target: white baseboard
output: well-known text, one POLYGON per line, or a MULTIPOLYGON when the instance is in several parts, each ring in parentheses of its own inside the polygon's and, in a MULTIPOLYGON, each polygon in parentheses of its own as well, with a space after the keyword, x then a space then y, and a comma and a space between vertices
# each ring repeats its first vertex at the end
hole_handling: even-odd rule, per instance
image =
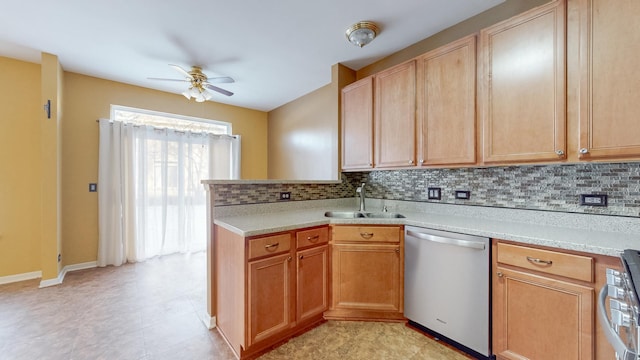
POLYGON ((12 275, 0 277, 0 285, 5 284, 23 281, 35 279, 43 277, 42 276, 42 272, 40 271, 34 271, 34 272, 12 275))
MULTIPOLYGON (((69 272, 97 267, 97 261, 93 261, 89 262, 77 264, 73 264, 65 266, 56 278, 44 280, 41 280, 39 288, 41 288, 58 285, 62 283, 67 273, 69 272)), ((42 278, 42 271, 35 271, 34 272, 12 275, 0 277, 0 285, 29 280, 35 279, 42 278)))
POLYGON ((60 272, 56 278, 49 279, 45 280, 41 280, 39 287, 39 288, 43 288, 62 284, 65 275, 64 270, 60 272))
POLYGON ((97 267, 97 261, 93 261, 89 262, 77 264, 66 265, 58 275, 58 277, 53 279, 43 280, 41 282, 39 288, 42 288, 62 284, 65 276, 69 272, 97 267))
POLYGON ((81 263, 77 264, 67 265, 64 267, 62 272, 66 273, 69 272, 80 270, 88 269, 97 267, 97 261, 93 261, 89 262, 81 263))
POLYGON ((42 288, 62 284, 64 278, 68 272, 86 269, 93 268, 97 267, 97 261, 88 262, 77 264, 66 265, 58 275, 58 277, 53 279, 41 280, 39 288, 42 288))
POLYGON ((216 317, 214 316, 208 316, 208 314, 205 315, 207 315, 206 317, 202 317, 201 319, 205 325, 209 330, 214 329, 216 326, 216 317))

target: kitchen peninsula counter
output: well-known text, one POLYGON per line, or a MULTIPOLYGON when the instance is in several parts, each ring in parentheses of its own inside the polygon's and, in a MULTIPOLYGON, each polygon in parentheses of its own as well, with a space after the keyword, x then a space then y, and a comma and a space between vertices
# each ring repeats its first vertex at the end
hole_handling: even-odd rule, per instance
POLYGON ((345 199, 282 202, 266 204, 223 206, 216 207, 214 211, 214 223, 244 237, 253 236, 327 224, 395 224, 416 226, 513 241, 523 243, 611 256, 617 256, 624 248, 640 248, 640 219, 627 217, 500 208, 372 199, 367 199, 368 211, 379 212, 385 205, 389 212, 401 213, 405 218, 390 219, 378 218, 328 218, 323 215, 327 211, 353 211, 357 209, 357 199, 345 199))

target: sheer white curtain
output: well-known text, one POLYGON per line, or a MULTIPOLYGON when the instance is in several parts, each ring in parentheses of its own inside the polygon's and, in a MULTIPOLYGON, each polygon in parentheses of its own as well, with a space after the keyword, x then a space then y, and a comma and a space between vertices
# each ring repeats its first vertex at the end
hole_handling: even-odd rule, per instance
POLYGON ((140 261, 154 256, 179 252, 191 252, 206 249, 206 193, 200 181, 204 179, 239 179, 239 137, 235 137, 201 134, 142 126, 135 126, 100 119, 99 210, 99 235, 98 266, 119 265, 127 261, 140 261))

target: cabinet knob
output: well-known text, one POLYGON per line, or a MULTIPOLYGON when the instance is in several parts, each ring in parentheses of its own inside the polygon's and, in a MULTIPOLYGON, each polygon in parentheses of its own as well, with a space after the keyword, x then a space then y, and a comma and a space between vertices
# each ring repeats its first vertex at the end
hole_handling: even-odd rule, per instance
POLYGON ((373 167, 373 164, 371 163, 368 164, 369 167, 373 167))
POLYGON ((501 272, 497 272, 496 276, 497 275, 499 277, 503 277, 503 273, 501 272))
POLYGON ((413 160, 409 160, 408 162, 411 166, 412 164, 413 166, 414 162, 413 160))
POLYGON ((589 152, 587 148, 582 148, 579 150, 580 154, 587 154, 589 152))
POLYGON ((396 253, 400 253, 400 249, 398 248, 396 248, 395 251, 396 253))
POLYGON ((555 153, 559 156, 563 156, 565 154, 563 150, 556 150, 555 153))
POLYGON ((420 159, 419 162, 420 164, 424 164, 425 160, 424 162, 424 159, 420 159))
POLYGON ((292 261, 292 257, 290 255, 287 259, 288 262, 291 262, 292 261))
POLYGON ((305 257, 302 255, 300 255, 299 258, 301 260, 305 257))

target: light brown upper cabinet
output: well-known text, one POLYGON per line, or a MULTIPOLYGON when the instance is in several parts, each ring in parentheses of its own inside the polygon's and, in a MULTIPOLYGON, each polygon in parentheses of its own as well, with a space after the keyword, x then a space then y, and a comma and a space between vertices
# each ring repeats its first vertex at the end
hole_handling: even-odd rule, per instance
POLYGON ((579 151, 581 159, 640 157, 640 122, 637 117, 640 112, 640 72, 637 59, 640 54, 640 27, 637 22, 640 17, 640 0, 579 0, 579 40, 580 54, 579 123, 580 130, 579 151))
POLYGON ((459 40, 425 54, 417 59, 417 86, 418 162, 419 166, 476 164, 476 36, 474 35, 459 40))
POLYGON ((374 145, 375 163, 375 168, 393 168, 416 166, 415 155, 416 148, 415 143, 415 98, 416 68, 415 61, 410 61, 381 72, 374 76, 374 107, 375 141, 374 145))
POLYGON ((485 163, 502 163, 548 161, 566 158, 566 126, 565 33, 565 1, 551 2, 482 30, 480 34, 480 104, 483 127, 483 158, 485 163))
POLYGON ((368 77, 342 88, 342 170, 348 170, 371 169, 373 166, 373 77, 368 77))

